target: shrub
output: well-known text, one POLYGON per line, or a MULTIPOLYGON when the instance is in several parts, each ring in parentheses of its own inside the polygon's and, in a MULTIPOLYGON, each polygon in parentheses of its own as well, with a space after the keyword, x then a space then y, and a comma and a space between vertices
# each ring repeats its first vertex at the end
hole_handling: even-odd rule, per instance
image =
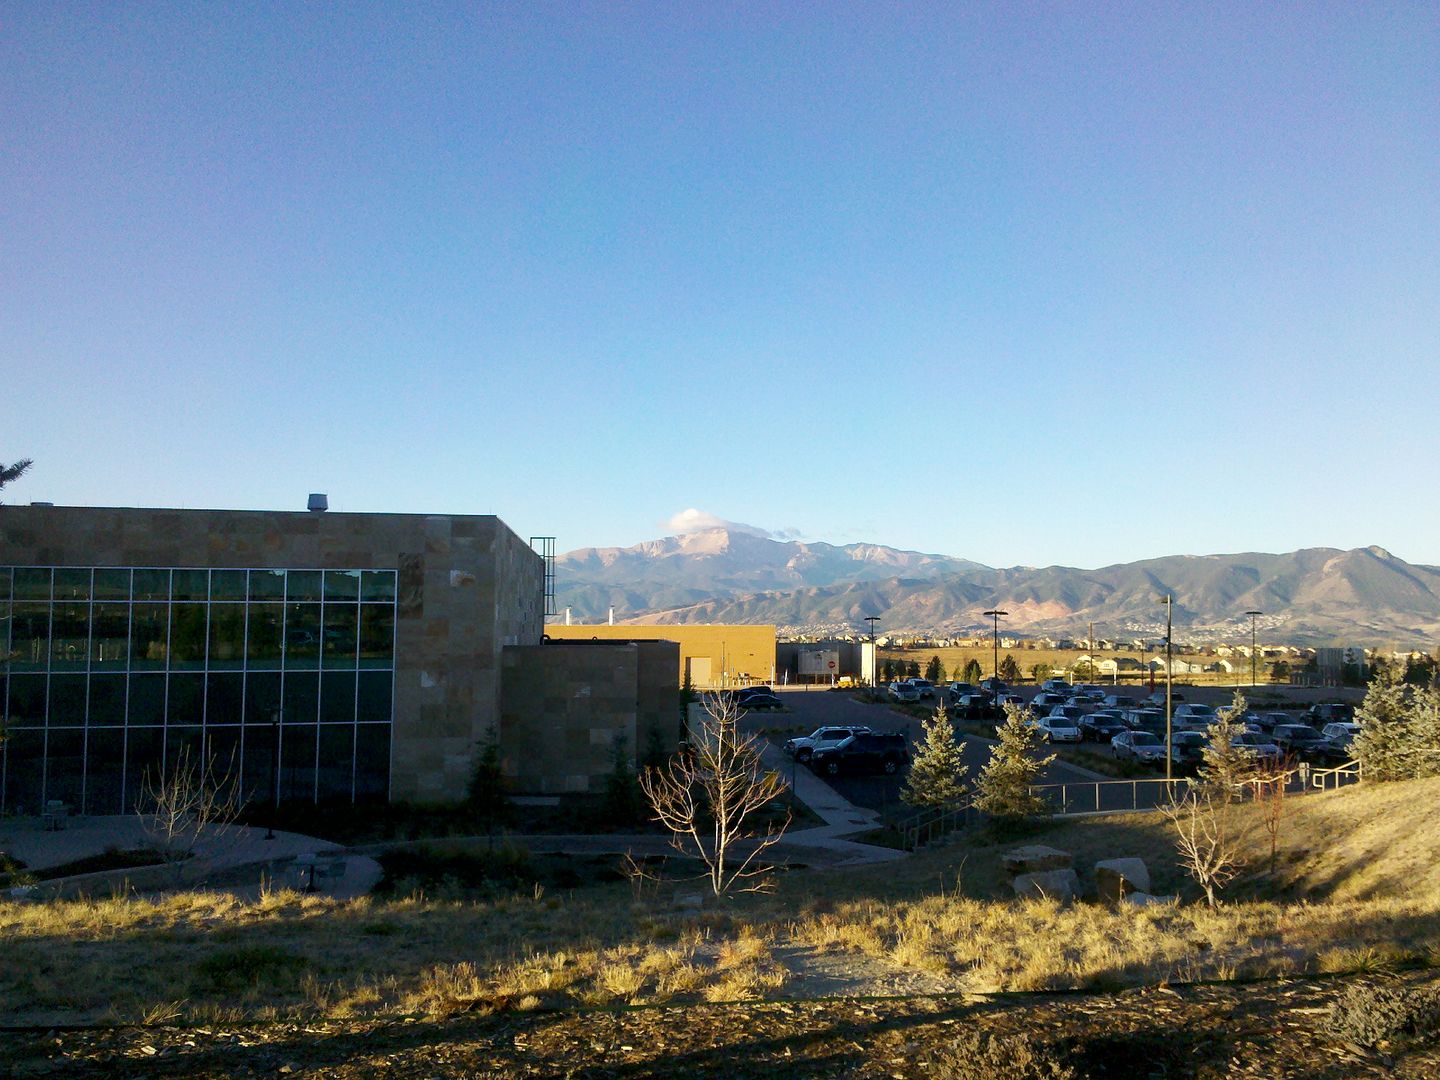
POLYGON ((1005 1035, 990 1035, 978 1032, 964 1032, 957 1039, 953 1047, 932 1059, 929 1075, 942 1080, 1079 1080, 1079 1074, 1059 1056, 1055 1050, 1025 1034, 1005 1035))
POLYGON ((224 948, 202 959, 197 966, 197 972, 205 982, 219 990, 240 990, 261 985, 270 986, 296 984, 301 973, 308 967, 308 961, 303 957, 280 948, 270 946, 224 948))
POLYGON ((1347 988, 1331 1007, 1326 1019, 1326 1027, 1332 1034, 1364 1046, 1372 1046, 1404 1036, 1430 1036, 1440 1032, 1440 992, 1433 988, 1397 987, 1358 985, 1347 988))

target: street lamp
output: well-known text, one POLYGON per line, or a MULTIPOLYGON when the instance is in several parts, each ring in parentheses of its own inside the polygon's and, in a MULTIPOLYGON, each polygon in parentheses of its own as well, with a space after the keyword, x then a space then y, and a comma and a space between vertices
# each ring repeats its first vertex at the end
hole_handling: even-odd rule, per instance
POLYGON ((876 652, 875 639, 876 624, 880 618, 876 616, 867 616, 863 618, 869 625, 869 632, 871 648, 870 658, 872 663, 870 672, 872 689, 878 689, 879 678, 878 657, 876 652))
POLYGON ((1173 763, 1172 745, 1173 687, 1173 651, 1172 647, 1173 625, 1173 594, 1168 594, 1160 600, 1167 607, 1167 620, 1165 640, 1166 654, 1166 767, 1167 792, 1171 790, 1173 763))
POLYGON ((1244 613, 1251 618, 1252 626, 1252 644, 1251 657, 1252 679, 1252 690, 1257 684, 1256 620, 1256 618, 1264 613, 1257 610, 1249 610, 1244 613))
POLYGON ((992 617, 993 665, 992 676, 998 680, 998 617, 1008 616, 1008 611, 992 609, 983 612, 983 616, 992 617))
POLYGON ((278 816, 280 772, 280 744, 282 708, 278 707, 271 710, 273 740, 272 777, 273 799, 265 840, 275 840, 274 826, 275 820, 278 816))

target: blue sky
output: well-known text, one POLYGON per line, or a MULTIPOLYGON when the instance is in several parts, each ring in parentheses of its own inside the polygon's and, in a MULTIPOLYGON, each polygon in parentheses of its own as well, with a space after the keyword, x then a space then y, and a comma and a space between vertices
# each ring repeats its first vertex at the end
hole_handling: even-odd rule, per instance
POLYGON ((497 513, 521 534, 556 534, 560 549, 652 539, 682 510, 834 543, 870 541, 1004 564, 1095 566, 1158 555, 1379 544, 1412 561, 1440 564, 1440 502, 1432 492, 1440 447, 1440 9, 1433 5, 756 5, 236 6, 11 3, 0 23, 0 460, 36 459, 9 501, 298 509, 319 489, 337 510, 497 513))

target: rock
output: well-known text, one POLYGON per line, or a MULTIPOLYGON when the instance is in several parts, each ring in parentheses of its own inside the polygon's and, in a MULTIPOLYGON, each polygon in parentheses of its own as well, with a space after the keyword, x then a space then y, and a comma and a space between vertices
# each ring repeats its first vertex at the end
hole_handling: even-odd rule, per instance
POLYGON ((1073 869, 1052 869, 1018 876, 1014 879, 1013 888, 1018 898, 1040 898, 1045 897, 1066 901, 1073 899, 1078 891, 1078 876, 1073 869))
POLYGON ((1159 896, 1140 891, 1125 893, 1121 902, 1140 907, 1171 904, 1176 902, 1176 898, 1172 896, 1159 896))
POLYGON ((1146 864, 1140 858, 1128 857, 1101 861, 1095 864, 1095 877, 1098 896, 1102 901, 1117 902, 1130 893, 1148 893, 1152 885, 1146 864))
POLYGON ((702 893, 676 895, 673 906, 677 909, 684 910, 698 910, 702 909, 704 901, 702 893))
POLYGON ((1042 845, 1028 845, 1006 852, 1002 857, 1002 862, 1005 872, 1011 876, 1054 870, 1070 869, 1073 865, 1073 856, 1066 852, 1042 845))

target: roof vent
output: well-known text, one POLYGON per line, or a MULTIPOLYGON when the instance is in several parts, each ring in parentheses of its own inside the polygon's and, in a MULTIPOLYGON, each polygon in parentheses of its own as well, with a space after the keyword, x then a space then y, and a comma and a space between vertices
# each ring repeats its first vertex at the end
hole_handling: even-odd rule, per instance
POLYGON ((53 501, 32 501, 30 505, 33 507, 52 507, 55 505, 53 501))
POLYGON ((324 493, 311 493, 308 498, 307 509, 312 512, 324 512, 328 510, 328 496, 324 493))

